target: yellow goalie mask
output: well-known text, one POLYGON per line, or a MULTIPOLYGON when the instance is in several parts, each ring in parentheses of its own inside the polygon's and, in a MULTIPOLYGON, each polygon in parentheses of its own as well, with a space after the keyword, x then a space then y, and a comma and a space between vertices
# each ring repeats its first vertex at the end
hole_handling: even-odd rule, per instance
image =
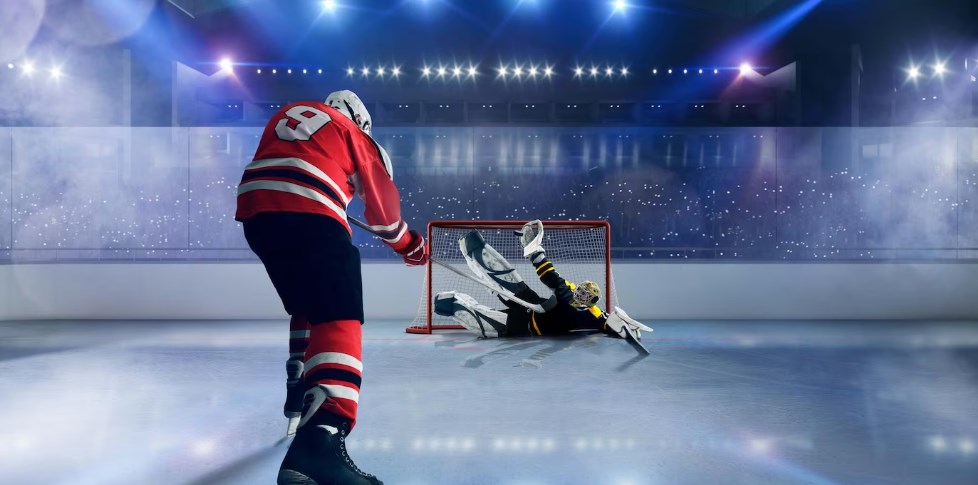
POLYGON ((571 302, 572 306, 580 310, 585 310, 596 304, 600 300, 601 291, 598 285, 591 281, 587 280, 573 286, 572 290, 573 294, 573 298, 571 302))

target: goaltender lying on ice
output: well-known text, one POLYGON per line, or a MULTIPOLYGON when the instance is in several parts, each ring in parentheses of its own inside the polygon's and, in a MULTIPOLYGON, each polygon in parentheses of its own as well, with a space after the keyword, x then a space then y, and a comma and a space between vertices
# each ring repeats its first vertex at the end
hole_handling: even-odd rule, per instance
POLYGON ((548 259, 542 244, 544 227, 541 221, 535 220, 524 225, 516 234, 520 239, 524 254, 532 263, 539 278, 554 293, 548 298, 541 297, 526 284, 510 263, 486 242, 479 231, 472 230, 459 240, 459 246, 469 267, 481 283, 495 293, 507 309, 498 310, 479 303, 471 296, 455 291, 439 292, 434 299, 434 311, 439 315, 451 317, 459 324, 485 338, 535 335, 559 335, 577 331, 600 331, 612 336, 640 339, 641 331, 653 331, 649 327, 631 318, 617 306, 611 314, 605 313, 596 305, 602 292, 596 283, 587 280, 577 284, 562 278, 548 259))

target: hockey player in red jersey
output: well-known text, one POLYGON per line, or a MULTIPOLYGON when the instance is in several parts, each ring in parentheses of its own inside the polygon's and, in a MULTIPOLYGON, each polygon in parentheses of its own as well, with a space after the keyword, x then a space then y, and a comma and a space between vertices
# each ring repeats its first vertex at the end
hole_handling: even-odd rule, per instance
POLYGON ((371 117, 357 94, 346 90, 332 93, 325 102, 303 101, 284 106, 268 122, 252 162, 246 166, 238 190, 236 220, 242 221, 248 245, 260 258, 291 319, 285 412, 296 435, 279 471, 278 484, 378 484, 382 482, 358 469, 346 453, 345 437, 355 425, 360 390, 363 310, 359 252, 352 243, 346 210, 355 193, 364 202, 366 222, 410 265, 425 265, 429 255, 422 235, 409 229, 401 217, 399 197, 388 155, 371 137, 371 117))

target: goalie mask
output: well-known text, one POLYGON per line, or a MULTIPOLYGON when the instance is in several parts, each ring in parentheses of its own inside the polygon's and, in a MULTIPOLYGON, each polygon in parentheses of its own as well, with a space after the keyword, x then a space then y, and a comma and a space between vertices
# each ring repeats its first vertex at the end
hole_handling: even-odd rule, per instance
POLYGON ((600 300, 601 291, 598 285, 591 281, 584 281, 574 287, 573 292, 573 298, 571 302, 572 306, 580 310, 585 310, 596 304, 600 300))
POLYGON ((356 94, 349 90, 342 90, 331 93, 324 102, 335 109, 353 121, 361 130, 370 136, 372 127, 372 120, 364 104, 356 94))

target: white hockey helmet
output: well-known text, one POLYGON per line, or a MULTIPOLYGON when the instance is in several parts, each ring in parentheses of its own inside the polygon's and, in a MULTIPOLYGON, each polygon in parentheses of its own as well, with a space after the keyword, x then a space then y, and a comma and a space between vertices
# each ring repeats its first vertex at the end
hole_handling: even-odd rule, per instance
POLYGON ((353 92, 349 90, 342 90, 331 93, 326 99, 324 103, 336 109, 349 118, 363 131, 370 136, 371 133, 372 123, 370 115, 361 99, 353 92))

